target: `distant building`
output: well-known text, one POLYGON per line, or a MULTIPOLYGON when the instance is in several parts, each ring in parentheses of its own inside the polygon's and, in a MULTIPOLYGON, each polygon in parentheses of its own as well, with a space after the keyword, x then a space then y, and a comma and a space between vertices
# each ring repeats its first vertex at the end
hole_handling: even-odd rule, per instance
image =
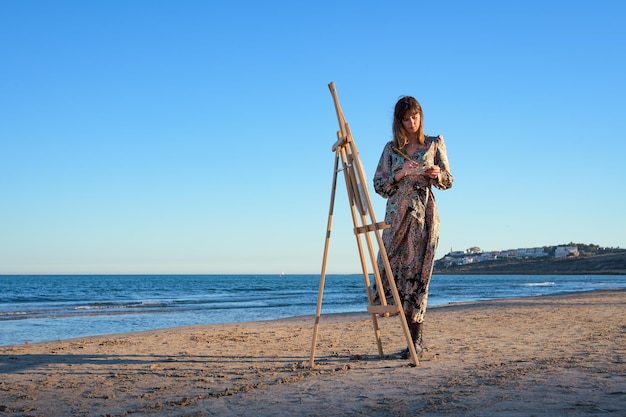
MULTIPOLYGON (((528 259, 534 259, 544 257, 550 257, 553 253, 555 258, 577 257, 585 255, 584 246, 579 249, 579 245, 563 245, 561 246, 540 247, 511 249, 500 251, 495 251, 483 252, 477 247, 472 247, 464 251, 451 251, 447 254, 437 261, 437 267, 443 267, 458 266, 502 259, 517 259, 521 260, 528 259)), ((594 253, 603 249, 598 247, 595 251, 589 253, 594 253)))
POLYGON ((544 257, 549 256, 547 252, 544 248, 540 248, 536 247, 534 248, 528 248, 518 249, 517 252, 518 258, 533 258, 544 257))
POLYGON ((498 260, 496 259, 498 259, 500 255, 500 251, 491 251, 489 252, 483 252, 481 256, 482 261, 498 260))
POLYGON ((579 255, 578 247, 576 246, 559 246, 555 248, 555 253, 554 257, 556 258, 571 257, 578 257, 579 255))
POLYGON ((505 250, 500 252, 500 257, 505 258, 518 258, 518 249, 508 249, 510 250, 505 250))

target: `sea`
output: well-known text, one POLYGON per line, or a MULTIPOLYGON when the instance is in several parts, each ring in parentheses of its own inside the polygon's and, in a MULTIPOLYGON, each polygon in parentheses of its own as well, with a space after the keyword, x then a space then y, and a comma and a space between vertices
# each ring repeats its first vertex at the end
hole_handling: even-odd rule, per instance
MULTIPOLYGON (((231 323, 270 320, 299 316, 315 316, 320 286, 320 275, 275 275, 0 275, 0 346, 59 340, 90 336, 141 331, 189 325, 231 323)), ((429 295, 429 307, 486 300, 529 297, 597 290, 626 288, 626 275, 432 275, 429 295)), ((362 274, 348 275, 327 274, 325 278, 321 314, 364 312, 367 306, 367 298, 362 274)))

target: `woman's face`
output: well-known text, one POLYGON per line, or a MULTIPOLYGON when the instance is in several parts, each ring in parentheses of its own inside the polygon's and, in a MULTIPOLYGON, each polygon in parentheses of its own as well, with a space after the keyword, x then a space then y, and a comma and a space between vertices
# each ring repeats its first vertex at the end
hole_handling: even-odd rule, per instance
POLYGON ((414 113, 412 114, 405 114, 402 120, 402 125, 405 130, 410 134, 417 133, 419 129, 421 121, 420 113, 414 113))

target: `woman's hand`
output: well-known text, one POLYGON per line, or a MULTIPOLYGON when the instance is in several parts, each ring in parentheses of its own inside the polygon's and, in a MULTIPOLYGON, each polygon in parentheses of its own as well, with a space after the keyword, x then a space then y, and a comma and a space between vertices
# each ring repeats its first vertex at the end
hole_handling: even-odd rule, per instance
POLYGON ((415 175, 426 175, 428 178, 435 179, 437 178, 440 172, 440 167, 436 165, 431 166, 425 169, 424 167, 420 167, 419 163, 414 161, 408 161, 403 164, 402 168, 398 171, 394 177, 395 180, 398 181, 408 176, 415 175))
POLYGON ((429 178, 433 179, 437 179, 440 172, 440 167, 437 165, 433 165, 426 170, 425 173, 429 178))
POLYGON ((401 178, 408 177, 406 176, 412 175, 419 166, 418 162, 412 161, 406 161, 399 172, 401 178))
POLYGON ((418 163, 414 161, 406 161, 403 165, 402 171, 409 175, 413 173, 413 171, 419 167, 419 163, 418 163))

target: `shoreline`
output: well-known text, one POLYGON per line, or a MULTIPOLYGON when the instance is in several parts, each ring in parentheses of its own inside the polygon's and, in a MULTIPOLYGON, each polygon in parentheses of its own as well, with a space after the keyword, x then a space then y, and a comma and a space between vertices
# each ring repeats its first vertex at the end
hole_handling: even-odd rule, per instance
MULTIPOLYGON (((8 344, 0 344, 0 349, 21 346, 30 346, 43 343, 66 342, 91 338, 112 337, 118 337, 138 335, 148 332, 156 332, 160 331, 223 325, 232 326, 249 323, 267 323, 288 321, 295 320, 311 320, 312 324, 315 319, 315 314, 306 314, 279 318, 259 320, 216 323, 210 323, 192 324, 126 332, 109 333, 54 339, 34 342, 28 341, 22 343, 8 344)), ((521 297, 499 298, 480 300, 452 302, 445 304, 432 305, 428 307, 428 312, 442 308, 465 307, 486 305, 489 303, 494 303, 539 298, 566 297, 572 295, 610 291, 622 291, 626 292, 626 288, 609 288, 605 289, 598 289, 579 291, 568 291, 552 294, 530 295, 521 297)), ((325 313, 323 304, 321 316, 331 320, 333 316, 342 317, 366 318, 369 319, 370 315, 366 311, 366 305, 363 306, 363 311, 342 312, 334 313, 325 313)))
POLYGON ((427 349, 417 368, 396 356, 406 345, 397 317, 378 319, 385 356, 378 356, 370 315, 366 312, 321 314, 314 369, 309 367, 314 315, 263 321, 188 326, 0 347, 0 414, 4 416, 127 415, 131 414, 184 416, 247 415, 253 409, 258 416, 285 414, 316 416, 362 414, 376 416, 409 415, 558 415, 591 416, 619 413, 626 399, 626 324, 623 319, 626 289, 616 289, 449 304, 429 308, 424 333, 427 349))

